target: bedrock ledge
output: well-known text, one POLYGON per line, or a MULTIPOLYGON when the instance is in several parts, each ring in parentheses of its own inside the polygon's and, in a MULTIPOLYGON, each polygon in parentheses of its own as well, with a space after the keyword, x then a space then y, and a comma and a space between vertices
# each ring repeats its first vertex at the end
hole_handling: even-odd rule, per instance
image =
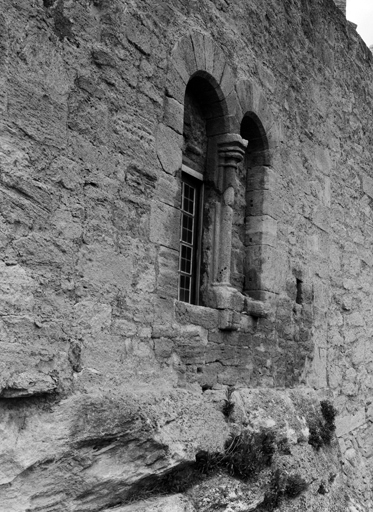
POLYGON ((18 512, 59 511, 176 512, 213 511, 218 506, 231 511, 262 510, 277 485, 278 510, 329 511, 348 511, 348 498, 345 494, 339 447, 335 437, 316 448, 310 442, 312 428, 323 423, 319 399, 309 390, 239 389, 221 389, 198 393, 182 389, 134 387, 126 393, 88 394, 75 395, 58 402, 38 399, 0 400, 0 428, 2 439, 0 450, 0 509, 18 512), (236 473, 224 462, 233 445, 235 456, 251 471, 236 473), (209 469, 196 465, 196 460, 219 461, 209 469), (262 461, 255 466, 257 457, 262 461))

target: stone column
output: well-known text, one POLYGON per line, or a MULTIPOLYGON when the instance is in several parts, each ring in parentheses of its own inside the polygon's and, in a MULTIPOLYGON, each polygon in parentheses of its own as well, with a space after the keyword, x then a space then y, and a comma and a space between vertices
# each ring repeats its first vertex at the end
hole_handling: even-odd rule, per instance
POLYGON ((232 242, 232 227, 234 210, 236 175, 237 166, 243 158, 247 144, 239 135, 233 134, 225 134, 218 143, 218 187, 221 193, 221 199, 220 203, 216 205, 215 215, 214 254, 214 280, 213 285, 216 289, 217 307, 224 307, 224 301, 219 300, 219 297, 225 296, 231 286, 230 281, 231 258, 232 242))

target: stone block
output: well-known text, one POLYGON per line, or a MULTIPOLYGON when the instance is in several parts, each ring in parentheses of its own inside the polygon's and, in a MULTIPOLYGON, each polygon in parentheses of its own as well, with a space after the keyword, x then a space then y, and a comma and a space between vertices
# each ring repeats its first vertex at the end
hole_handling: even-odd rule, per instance
POLYGON ((329 175, 332 168, 332 162, 330 154, 329 149, 316 145, 312 145, 312 154, 313 158, 312 158, 315 163, 316 167, 325 175, 329 175))
POLYGON ((154 342, 154 350, 157 360, 162 360, 160 361, 166 360, 171 357, 172 354, 174 349, 174 345, 172 340, 165 338, 157 338, 154 342))
POLYGON ((245 300, 245 312, 250 315, 254 317, 260 318, 264 318, 268 316, 270 310, 270 306, 262 301, 258 300, 254 300, 250 297, 246 297, 245 300))
POLYGON ((236 80, 236 76, 232 68, 227 64, 226 63, 220 82, 220 87, 225 97, 228 97, 229 95, 233 90, 235 86, 236 80))
POLYGON ((215 79, 219 85, 221 82, 222 77, 226 64, 226 57, 224 53, 221 49, 221 48, 216 45, 215 44, 214 51, 214 55, 213 70, 212 74, 215 79))
POLYGON ((179 252, 180 230, 180 211, 172 206, 166 204, 153 201, 151 206, 150 223, 150 241, 160 245, 174 250, 179 252))
POLYGON ((67 104, 65 101, 59 102, 44 93, 40 90, 34 88, 26 81, 21 82, 14 79, 8 90, 8 112, 14 123, 18 126, 31 137, 44 144, 62 148, 66 146, 67 118, 67 104))
POLYGON ((182 363, 188 366, 195 365, 204 365, 206 361, 206 346, 190 343, 189 343, 184 339, 179 341, 179 338, 175 344, 175 352, 180 359, 182 363))
POLYGON ((152 35, 148 28, 143 25, 139 20, 134 17, 130 16, 127 21, 126 34, 127 37, 130 42, 143 53, 146 55, 150 55, 154 50, 152 43, 153 39, 152 35))
POLYGON ((332 207, 331 206, 331 181, 330 177, 326 176, 324 178, 324 183, 322 197, 323 204, 328 208, 332 207))
POLYGON ((0 388, 0 397, 7 398, 18 398, 27 397, 35 395, 42 395, 51 393, 56 391, 58 386, 58 380, 56 376, 53 377, 44 373, 33 370, 28 370, 28 371, 13 375, 6 383, 5 387, 0 388))
MULTIPOLYGON (((369 420, 372 424, 373 422, 373 406, 371 403, 367 409, 366 414, 367 420, 369 420)), ((372 438, 373 440, 373 437, 372 438)))
POLYGON ((352 363, 357 367, 358 367, 368 360, 367 350, 367 346, 369 346, 368 342, 365 337, 366 336, 364 336, 359 339, 357 339, 352 349, 352 363))
MULTIPOLYGON (((208 346, 206 352, 206 364, 211 364, 215 362, 220 362, 223 366, 228 367, 236 366, 240 364, 243 364, 246 358, 242 354, 247 351, 247 347, 233 346, 228 345, 224 343, 216 346, 208 346)), ((225 333, 226 336, 230 334, 225 333)))
POLYGON ((247 312, 241 313, 239 332, 244 333, 252 333, 254 330, 256 325, 256 321, 255 317, 256 311, 254 311, 254 316, 249 313, 245 314, 247 312))
POLYGON ((253 110, 253 84, 251 80, 245 79, 241 79, 237 81, 235 86, 244 116, 248 112, 253 110))
POLYGON ((225 310, 228 309, 238 312, 242 312, 244 305, 244 296, 239 292, 235 289, 231 287, 223 285, 214 285, 211 290, 215 297, 216 308, 225 310))
POLYGON ((251 382, 252 373, 252 369, 248 367, 240 367, 233 366, 229 367, 222 367, 218 373, 217 378, 217 383, 228 386, 234 386, 240 384, 251 382))
POLYGON ((365 411, 364 407, 354 414, 344 415, 346 416, 337 416, 335 423, 336 423, 336 433, 338 437, 346 436, 346 435, 360 427, 366 424, 367 420, 365 411))
POLYGON ((245 236, 246 237, 245 241, 247 246, 254 245, 260 245, 262 244, 274 247, 277 245, 277 221, 268 215, 260 215, 256 216, 252 216, 246 217, 245 222, 246 229, 245 236))
POLYGON ((261 93, 259 101, 258 109, 256 112, 258 116, 262 121, 265 130, 270 127, 274 124, 274 119, 271 111, 269 108, 267 100, 265 95, 261 93))
POLYGON ((249 172, 247 184, 247 190, 250 191, 271 190, 277 193, 277 179, 276 172, 271 167, 263 166, 256 166, 249 169, 249 172))
POLYGON ((91 54, 94 62, 98 67, 106 66, 115 68, 116 64, 115 60, 112 55, 108 53, 102 49, 98 48, 94 49, 93 49, 91 54))
POLYGON ((44 211, 51 212, 55 211, 58 205, 58 200, 52 187, 49 186, 36 180, 31 179, 27 176, 20 173, 17 173, 13 167, 9 167, 9 162, 4 162, 6 167, 1 177, 1 184, 8 189, 10 193, 17 193, 21 202, 31 201, 33 206, 44 211))
POLYGON ((185 82, 187 83, 190 77, 198 70, 192 40, 190 36, 184 36, 179 42, 176 48, 172 53, 172 58, 177 64, 179 70, 183 72, 182 76, 187 78, 185 82), (185 69, 187 73, 187 77, 186 76, 184 71, 185 69))
POLYGON ((275 91, 276 81, 274 75, 269 68, 265 66, 260 63, 259 62, 257 67, 260 79, 264 86, 266 88, 273 92, 275 91))
MULTIPOLYGON (((266 124, 265 121, 265 117, 262 117, 259 112, 260 107, 262 103, 265 99, 263 95, 262 88, 257 83, 253 83, 252 90, 252 106, 251 110, 257 114, 261 120, 265 128, 266 124)), ((264 114, 265 116, 265 111, 264 114)))
POLYGON ((177 66, 178 64, 173 60, 171 60, 166 80, 166 95, 173 98, 182 105, 184 103, 184 99, 186 86, 189 77, 185 69, 178 70, 177 66), (184 71, 185 77, 183 74, 184 71))
POLYGON ((182 149, 183 139, 182 135, 171 128, 161 123, 157 126, 156 137, 156 149, 158 157, 165 172, 169 174, 173 174, 181 168, 182 160, 182 149))
POLYGON ((166 247, 160 247, 158 258, 158 272, 156 285, 157 293, 162 297, 171 297, 177 300, 178 292, 178 274, 179 252, 166 247))
POLYGON ((56 268, 62 267, 66 259, 66 254, 68 246, 65 240, 64 243, 57 243, 57 241, 52 239, 47 234, 43 235, 36 232, 15 241, 14 244, 21 262, 30 264, 31 262, 37 265, 42 265, 47 264, 55 267, 56 268))
POLYGON ((258 290, 273 292, 277 292, 279 286, 282 281, 282 274, 284 270, 282 253, 271 246, 262 245, 260 246, 253 246, 247 247, 245 254, 245 291, 251 296, 251 291, 258 290))
POLYGON ((276 122, 272 126, 268 128, 266 133, 269 149, 269 163, 277 159, 280 145, 284 141, 285 137, 285 130, 283 124, 280 119, 276 119, 276 122))
MULTIPOLYGON (((109 330, 112 320, 112 309, 110 305, 91 300, 83 300, 83 301, 76 303, 74 307, 74 323, 77 337, 85 339, 94 338, 98 338, 102 332, 109 330)), ((127 332, 122 333, 127 335, 127 332)))
POLYGON ((194 50, 194 54, 196 62, 197 70, 201 70, 205 71, 206 69, 205 43, 205 39, 203 34, 199 32, 193 32, 191 37, 194 50))
POLYGON ((21 315, 27 313, 31 313, 35 305, 34 290, 35 292, 36 283, 25 269, 19 265, 14 265, 8 266, 1 262, 0 263, 0 309, 3 315, 21 315))
MULTIPOLYGON (((231 115, 237 125, 240 125, 244 115, 235 89, 233 89, 229 95, 225 98, 224 103, 226 108, 227 114, 231 115)), ((232 124, 232 128, 234 126, 236 126, 232 124)), ((233 119, 232 122, 233 123, 233 119)))
POLYGON ((166 96, 165 100, 164 109, 164 124, 178 133, 182 135, 183 134, 184 114, 184 105, 173 98, 166 96))
POLYGON ((330 229, 330 208, 327 207, 322 204, 319 204, 313 209, 312 214, 312 220, 313 224, 322 230, 327 233, 329 233, 330 229))
POLYGON ((219 320, 219 312, 215 309, 197 305, 194 305, 179 301, 175 301, 175 319, 182 324, 190 324, 199 325, 206 329, 213 330, 217 328, 219 320))
POLYGON ((240 315, 238 312, 227 309, 220 309, 219 312, 219 329, 225 331, 233 331, 237 330, 240 326, 240 315))
POLYGON ((179 209, 181 205, 181 181, 177 176, 173 176, 165 173, 161 173, 163 174, 158 178, 155 193, 160 202, 179 209))
POLYGON ((214 41, 208 36, 206 35, 204 36, 205 40, 204 48, 205 50, 205 62, 206 66, 205 68, 206 72, 213 76, 217 81, 218 84, 219 82, 214 75, 214 57, 215 47, 216 45, 214 41))
POLYGON ((362 177, 362 184, 364 193, 368 195, 369 197, 373 199, 373 179, 369 176, 365 174, 363 174, 362 177))
POLYGON ((361 327, 365 326, 365 321, 361 313, 360 313, 356 311, 346 316, 346 321, 349 326, 354 327, 361 327))
POLYGON ((85 285, 91 290, 110 293, 110 288, 112 294, 116 290, 128 291, 128 283, 132 281, 133 263, 132 258, 125 254, 120 253, 112 247, 103 245, 99 243, 93 243, 88 245, 84 245, 79 253, 77 269, 80 274, 85 285))
POLYGON ((180 335, 181 330, 180 325, 173 323, 166 323, 166 322, 162 324, 154 323, 152 329, 152 335, 151 333, 152 338, 159 338, 163 337, 168 338, 175 338, 180 335))

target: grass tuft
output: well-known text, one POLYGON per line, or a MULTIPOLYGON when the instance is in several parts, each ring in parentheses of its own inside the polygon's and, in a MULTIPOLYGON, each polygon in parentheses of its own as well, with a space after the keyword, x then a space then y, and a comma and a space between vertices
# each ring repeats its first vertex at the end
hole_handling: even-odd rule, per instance
POLYGON ((218 453, 200 452, 196 458, 198 470, 204 474, 210 474, 219 470, 224 470, 229 474, 243 480, 247 480, 255 476, 263 469, 271 464, 273 455, 276 449, 275 438, 274 433, 270 431, 264 431, 258 434, 249 434, 245 432, 237 436, 233 436, 226 441, 224 453, 218 453))
POLYGON ((256 510, 258 512, 272 512, 279 507, 283 499, 294 499, 304 492, 308 487, 308 485, 299 474, 288 475, 283 473, 278 469, 272 473, 272 477, 270 487, 266 493, 263 501, 256 510))
POLYGON ((308 443, 313 446, 317 451, 324 445, 330 445, 333 438, 336 427, 335 424, 336 411, 332 404, 329 401, 325 400, 320 402, 322 417, 323 418, 319 418, 311 420, 308 423, 310 434, 308 443))

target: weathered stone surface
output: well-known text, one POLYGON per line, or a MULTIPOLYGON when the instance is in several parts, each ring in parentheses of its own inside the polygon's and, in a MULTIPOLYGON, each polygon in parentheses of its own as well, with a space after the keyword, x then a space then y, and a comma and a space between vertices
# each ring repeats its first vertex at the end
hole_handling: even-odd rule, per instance
POLYGON ((310 420, 319 414, 319 405, 313 393, 308 391, 281 391, 266 389, 241 389, 233 392, 231 399, 234 405, 230 418, 233 428, 243 428, 254 435, 263 432, 272 432, 279 442, 279 447, 274 454, 270 467, 263 467, 247 482, 243 482, 222 473, 196 486, 187 492, 198 510, 205 512, 222 508, 236 512, 244 510, 253 511, 259 509, 267 499, 274 470, 279 478, 282 473, 287 475, 281 484, 286 486, 286 478, 294 478, 306 482, 307 490, 296 497, 288 498, 280 498, 276 508, 282 511, 310 510, 314 511, 323 510, 346 511, 347 505, 343 489, 344 483, 340 468, 337 444, 334 439, 332 445, 321 448, 323 455, 308 444, 310 420))
POLYGON ((195 512, 194 506, 190 503, 188 499, 181 495, 176 495, 176 496, 156 498, 144 501, 140 503, 133 503, 129 505, 112 509, 108 509, 102 512, 112 512, 110 511, 118 512, 195 512))
MULTIPOLYGON (((13 402, 4 403, 1 421, 2 442, 0 458, 1 464, 1 477, 0 502, 3 510, 22 511, 50 507, 61 510, 74 506, 77 510, 97 511, 110 504, 124 501, 133 484, 150 475, 155 476, 177 465, 194 460, 195 453, 201 450, 220 451, 228 434, 228 428, 221 413, 202 400, 200 396, 181 391, 171 391, 164 387, 163 393, 151 391, 108 396, 98 395, 79 395, 50 406, 42 414, 37 405, 24 402, 17 405, 13 402), (16 438, 19 446, 19 454, 11 456, 9 450, 16 438), (18 421, 14 415, 19 406, 22 411, 22 422, 18 421), (40 477, 43 481, 43 493, 37 488, 40 477)), ((161 510, 171 510, 172 504, 184 511, 191 512, 192 508, 180 508, 186 500, 170 498, 161 510)))
MULTIPOLYGON (((143 505, 125 503, 128 490, 146 476, 154 478, 181 464, 192 464, 199 449, 221 450, 230 430, 271 425, 288 438, 295 453, 278 457, 288 472, 300 472, 310 488, 303 496, 280 504, 280 510, 368 510, 373 509, 371 401, 373 387, 372 312, 373 177, 371 164, 373 92, 372 55, 332 1, 294 2, 287 0, 190 1, 110 0, 3 0, 0 21, 0 391, 1 459, 0 511, 96 511, 127 507, 183 509, 210 510, 220 504, 231 511, 259 507, 267 489, 269 473, 250 489, 225 474, 201 483, 194 496, 162 497, 143 505), (211 255, 220 190, 229 168, 219 168, 216 147, 223 132, 238 137, 245 114, 252 121, 246 158, 235 174, 227 177, 236 187, 232 213, 231 294, 208 307, 178 304, 180 173, 182 160, 185 87, 194 73, 212 86, 214 102, 204 104, 208 147, 203 245, 211 255), (344 460, 343 475, 350 503, 343 509, 336 446, 318 452, 296 437, 302 432, 298 398, 273 389, 308 385, 331 397, 338 411, 337 431, 344 460), (221 414, 231 393, 237 405, 237 423, 221 414), (252 200, 255 220, 246 213, 252 200), (264 391, 240 391, 250 386, 264 391), (252 152, 259 140, 260 150, 252 152)), ((208 288, 215 262, 205 259, 203 290, 208 288)))
POLYGON ((182 144, 182 137, 171 128, 160 123, 157 129, 156 140, 157 154, 160 161, 165 172, 169 174, 173 174, 181 168, 181 164, 182 154, 181 150, 182 144))
POLYGON ((7 398, 16 398, 35 395, 38 395, 46 393, 50 393, 57 390, 58 385, 58 381, 49 375, 45 375, 40 372, 36 372, 31 370, 22 373, 18 373, 14 376, 9 377, 3 385, 3 387, 0 391, 0 396, 7 398))
POLYGON ((308 444, 307 416, 316 414, 318 402, 311 393, 243 389, 233 392, 234 412, 228 425, 210 398, 184 391, 172 391, 164 387, 158 391, 138 387, 135 393, 80 395, 50 405, 42 414, 36 403, 4 403, 1 429, 3 441, 1 449, 1 479, 2 485, 0 491, 0 502, 5 510, 23 511, 51 507, 61 511, 69 507, 92 512, 100 510, 175 512, 211 511, 219 503, 237 512, 245 505, 251 511, 262 502, 271 482, 271 472, 279 471, 288 475, 295 475, 308 483, 309 488, 301 497, 291 501, 282 500, 280 510, 296 510, 301 502, 311 511, 323 506, 325 510, 346 511, 339 472, 338 453, 334 445, 322 449, 323 456, 308 444), (247 429, 256 434, 272 431, 278 444, 271 466, 261 469, 249 485, 223 473, 208 479, 203 478, 183 495, 157 497, 156 477, 193 461, 198 451, 221 452, 230 432, 236 433, 247 429), (138 484, 150 477, 154 479, 152 499, 137 502, 131 491, 138 484), (17 456, 9 457, 8 448, 16 438, 20 449, 17 456), (316 493, 321 484, 327 486, 328 494, 316 493), (21 423, 14 415, 19 406, 23 414, 21 423), (43 478, 43 491, 38 488, 39 478, 43 478), (125 504, 130 495, 131 503, 125 504), (329 477, 333 473, 333 482, 329 477))
POLYGON ((364 409, 362 409, 355 414, 344 416, 338 418, 336 423, 337 427, 337 435, 341 437, 352 432, 358 428, 366 423, 366 414, 364 409))

